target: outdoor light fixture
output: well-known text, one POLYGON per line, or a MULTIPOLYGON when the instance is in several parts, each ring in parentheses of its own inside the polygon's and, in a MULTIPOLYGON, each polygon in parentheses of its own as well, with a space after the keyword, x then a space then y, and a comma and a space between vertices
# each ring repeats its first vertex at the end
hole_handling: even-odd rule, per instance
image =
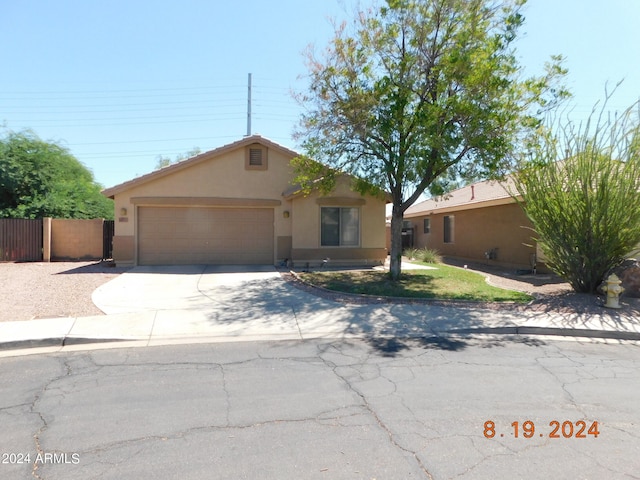
POLYGON ((284 211, 283 213, 283 217, 285 218, 289 218, 290 216, 290 212, 288 211, 284 211))
POLYGON ((120 209, 120 213, 122 216, 126 216, 127 214, 127 209, 124 207, 123 207, 120 209))

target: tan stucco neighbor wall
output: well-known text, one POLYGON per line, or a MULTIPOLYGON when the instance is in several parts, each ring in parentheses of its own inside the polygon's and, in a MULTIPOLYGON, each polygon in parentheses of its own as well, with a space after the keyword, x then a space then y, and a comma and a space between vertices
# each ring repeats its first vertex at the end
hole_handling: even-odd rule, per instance
POLYGON ((503 205, 454 211, 406 218, 414 224, 416 234, 414 243, 416 248, 426 247, 436 249, 443 255, 487 263, 520 268, 531 268, 531 254, 535 253, 535 247, 526 246, 534 243, 532 239, 532 225, 518 204, 513 203, 503 205), (453 243, 444 243, 444 216, 453 216, 453 243), (430 233, 424 234, 424 218, 430 218, 430 233), (488 259, 484 253, 496 248, 496 258, 488 259))
POLYGON ((101 259, 103 254, 103 219, 51 219, 51 260, 101 259))

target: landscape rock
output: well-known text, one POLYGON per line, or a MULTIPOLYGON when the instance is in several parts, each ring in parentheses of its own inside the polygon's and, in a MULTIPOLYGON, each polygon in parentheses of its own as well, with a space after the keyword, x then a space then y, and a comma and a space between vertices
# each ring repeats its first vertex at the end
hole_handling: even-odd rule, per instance
POLYGON ((601 287, 604 286, 607 277, 613 273, 615 273, 621 281, 621 286, 625 289, 622 295, 636 298, 640 298, 640 261, 633 259, 626 260, 620 265, 610 270, 605 277, 605 281, 601 287))

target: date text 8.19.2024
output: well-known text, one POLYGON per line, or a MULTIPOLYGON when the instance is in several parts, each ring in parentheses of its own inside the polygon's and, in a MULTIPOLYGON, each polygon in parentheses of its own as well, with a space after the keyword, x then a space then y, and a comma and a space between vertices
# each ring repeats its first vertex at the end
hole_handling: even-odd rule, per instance
POLYGON ((544 430, 540 429, 536 430, 536 426, 533 421, 527 420, 521 423, 517 421, 511 423, 511 429, 506 429, 502 432, 496 427, 496 423, 491 420, 484 421, 484 434, 485 438, 504 437, 507 435, 517 438, 528 438, 548 436, 550 438, 597 438, 600 433, 597 421, 589 422, 581 420, 574 422, 566 420, 562 422, 554 420, 548 423, 549 428, 544 430))

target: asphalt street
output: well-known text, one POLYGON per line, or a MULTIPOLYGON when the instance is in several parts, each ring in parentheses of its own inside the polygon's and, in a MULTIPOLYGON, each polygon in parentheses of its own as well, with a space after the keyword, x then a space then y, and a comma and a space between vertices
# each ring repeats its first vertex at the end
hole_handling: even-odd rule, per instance
POLYGON ((394 338, 223 343, 92 350, 0 358, 0 478, 7 479, 224 479, 550 479, 640 479, 640 408, 640 344, 629 342, 562 341, 545 337, 468 337, 394 338))

